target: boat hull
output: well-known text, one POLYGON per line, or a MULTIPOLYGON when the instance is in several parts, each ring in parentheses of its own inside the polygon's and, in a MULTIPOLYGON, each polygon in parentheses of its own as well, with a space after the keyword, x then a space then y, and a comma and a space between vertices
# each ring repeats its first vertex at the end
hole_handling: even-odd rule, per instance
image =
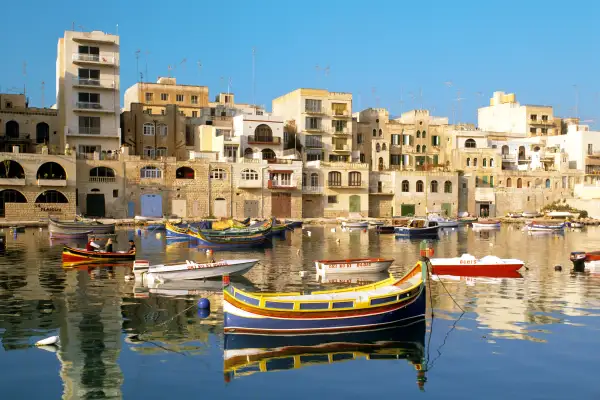
POLYGON ((151 266, 147 270, 143 270, 139 273, 134 270, 136 278, 144 279, 149 282, 157 282, 210 279, 227 275, 231 276, 242 275, 255 266, 258 260, 244 260, 244 262, 233 262, 225 261, 213 263, 189 265, 187 264, 155 266, 151 266))
POLYGON ((444 228, 454 228, 459 226, 459 223, 456 221, 449 220, 447 221, 435 221, 437 222, 439 227, 444 228))
POLYGON ((399 227, 395 227, 394 230, 395 235, 401 237, 417 238, 420 237, 428 237, 437 236, 439 231, 439 225, 434 227, 421 228, 399 227))
POLYGON ((347 260, 329 260, 331 261, 323 260, 315 261, 316 269, 318 274, 335 274, 366 273, 377 273, 385 271, 389 268, 394 261, 393 259, 389 260, 379 259, 351 259, 347 260))
POLYGON ((481 223, 474 222, 473 221, 472 226, 474 229, 499 229, 501 226, 500 222, 496 223, 481 223))
POLYGON ((368 222, 342 222, 342 226, 346 228, 368 228, 369 224, 368 222))
POLYGON ((448 275, 472 277, 488 277, 492 278, 513 277, 518 277, 521 275, 517 272, 524 264, 504 264, 502 265, 483 265, 471 266, 449 265, 434 265, 432 268, 432 273, 438 275, 448 275))
POLYGON ((81 249, 64 246, 62 256, 62 262, 71 263, 85 261, 96 261, 100 262, 107 261, 131 261, 135 260, 136 253, 122 252, 116 252, 110 253, 99 251, 86 251, 85 249, 81 249))
POLYGON ((381 234, 393 234, 395 229, 395 227, 393 226, 377 226, 376 229, 377 232, 381 234))
POLYGON ((51 219, 49 219, 48 226, 49 232, 61 234, 86 233, 90 232, 94 234, 110 234, 115 233, 115 224, 108 224, 73 222, 62 222, 51 219))
POLYGON ((87 231, 83 232, 64 233, 60 232, 50 232, 50 238, 55 239, 73 239, 86 238, 93 232, 91 231, 87 231))

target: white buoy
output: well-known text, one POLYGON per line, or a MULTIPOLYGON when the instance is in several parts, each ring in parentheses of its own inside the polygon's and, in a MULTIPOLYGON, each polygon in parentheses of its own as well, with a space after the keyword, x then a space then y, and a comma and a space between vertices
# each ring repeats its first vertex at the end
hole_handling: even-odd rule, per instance
POLYGON ((300 277, 305 277, 306 273, 306 271, 300 271, 299 273, 300 277))
POLYGON ((57 345, 59 344, 60 340, 59 336, 53 336, 40 340, 35 343, 36 346, 40 346, 57 345))
POLYGON ((331 232, 334 233, 336 232, 336 228, 331 228, 331 232))
POLYGON ((312 235, 311 231, 307 231, 308 238, 309 237, 311 237, 311 233, 312 235))

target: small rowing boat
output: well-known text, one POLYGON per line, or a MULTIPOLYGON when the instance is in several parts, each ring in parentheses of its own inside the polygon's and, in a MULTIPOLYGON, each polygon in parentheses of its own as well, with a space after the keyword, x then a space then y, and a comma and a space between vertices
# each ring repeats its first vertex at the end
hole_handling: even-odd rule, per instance
POLYGON ((368 228, 370 222, 366 221, 362 221, 348 222, 344 221, 341 223, 342 227, 350 229, 357 229, 368 228))
POLYGON ((188 235, 198 241, 198 248, 223 249, 245 248, 252 247, 259 247, 264 246, 267 240, 266 234, 254 234, 242 236, 241 235, 220 237, 216 236, 206 236, 200 231, 196 232, 189 229, 188 235))
POLYGON ((432 273, 438 275, 478 276, 483 277, 502 277, 509 273, 514 273, 524 266, 524 262, 517 259, 504 259, 494 256, 488 256, 478 259, 472 255, 468 254, 464 254, 460 257, 450 258, 435 258, 431 259, 432 273))
POLYGON ((564 231, 565 227, 565 223, 558 223, 560 224, 544 221, 533 221, 525 225, 524 230, 534 232, 555 232, 564 231))
POLYGON ((472 225, 473 229, 497 229, 501 227, 501 225, 500 221, 496 220, 479 220, 476 222, 472 222, 472 225))
POLYGON ((87 238, 91 233, 92 235, 92 231, 87 231, 83 232, 74 232, 70 233, 56 232, 50 232, 49 235, 51 239, 76 239, 87 238))
POLYGON ((90 232, 97 234, 115 233, 115 224, 105 224, 95 221, 87 223, 85 222, 77 222, 71 221, 67 222, 55 220, 50 218, 48 222, 48 228, 50 233, 66 234, 70 234, 86 232, 90 232))
POLYGON ((150 266, 148 261, 144 260, 139 260, 134 263, 133 273, 138 280, 142 279, 148 282, 158 282, 207 279, 229 275, 229 276, 242 275, 252 268, 259 260, 253 259, 247 259, 245 260, 223 260, 218 262, 198 263, 188 260, 184 263, 170 264, 163 264, 150 266))
POLYGON ((423 318, 426 304, 426 285, 428 260, 420 261, 403 277, 399 279, 392 276, 385 280, 369 285, 359 287, 315 292, 310 294, 292 293, 263 293, 259 292, 249 293, 225 282, 223 305, 225 332, 265 334, 292 334, 337 332, 367 330, 373 328, 381 328, 399 323, 407 323, 423 318))
POLYGON ((427 217, 428 221, 436 221, 440 228, 454 228, 459 226, 459 225, 458 221, 447 218, 442 217, 440 214, 436 213, 429 213, 427 217))
POLYGON ((72 262, 87 261, 130 261, 135 260, 135 252, 122 251, 118 252, 90 251, 83 249, 64 246, 62 254, 62 261, 70 263, 72 262))
POLYGON ((396 236, 412 238, 429 237, 437 237, 439 232, 440 227, 437 222, 421 218, 416 218, 411 220, 406 226, 395 226, 394 231, 396 236))
POLYGON ((335 274, 340 273, 344 274, 353 273, 376 273, 386 271, 394 261, 394 259, 370 258, 356 258, 358 259, 334 260, 321 260, 315 261, 315 263, 317 274, 335 274))

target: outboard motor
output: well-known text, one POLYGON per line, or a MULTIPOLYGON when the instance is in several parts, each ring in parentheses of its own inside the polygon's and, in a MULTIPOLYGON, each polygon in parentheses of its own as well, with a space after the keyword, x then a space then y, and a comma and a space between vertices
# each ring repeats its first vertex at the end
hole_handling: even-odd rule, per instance
POLYGON ((576 252, 571 252, 570 257, 570 259, 573 264, 573 271, 576 272, 584 272, 585 268, 586 253, 584 252, 578 251, 576 252))

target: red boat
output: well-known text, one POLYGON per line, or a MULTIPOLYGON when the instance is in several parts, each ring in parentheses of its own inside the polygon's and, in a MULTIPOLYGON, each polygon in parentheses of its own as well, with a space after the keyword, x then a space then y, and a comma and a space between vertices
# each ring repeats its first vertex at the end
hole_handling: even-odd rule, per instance
POLYGON ((570 257, 571 262, 572 262, 574 267, 574 271, 579 272, 583 272, 586 267, 586 262, 589 267, 597 265, 595 262, 600 261, 600 251, 586 252, 582 252, 578 251, 576 252, 571 252, 570 257))
POLYGON ((89 262, 105 262, 128 261, 134 261, 136 255, 135 251, 131 252, 115 252, 93 251, 88 251, 84 249, 74 248, 68 246, 64 246, 62 256, 62 261, 65 263, 71 263, 84 261, 89 262))
POLYGON ((480 259, 468 254, 464 254, 460 257, 452 258, 437 258, 431 259, 432 273, 438 275, 450 275, 472 277, 512 278, 522 277, 517 271, 525 265, 523 261, 516 259, 503 259, 493 256, 486 256, 480 259))

